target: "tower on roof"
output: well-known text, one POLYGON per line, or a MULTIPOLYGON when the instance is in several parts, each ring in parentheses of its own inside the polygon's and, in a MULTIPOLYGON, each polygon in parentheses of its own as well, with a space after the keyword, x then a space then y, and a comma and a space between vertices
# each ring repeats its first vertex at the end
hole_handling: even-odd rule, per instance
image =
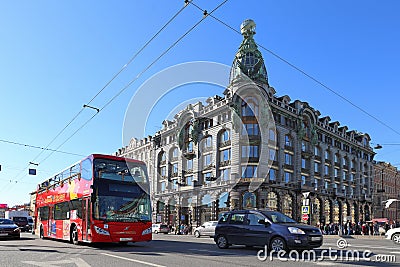
POLYGON ((263 58, 261 53, 258 49, 257 45, 253 37, 256 32, 255 31, 256 25, 254 21, 250 19, 246 19, 241 25, 241 33, 244 38, 237 52, 232 64, 229 82, 231 83, 242 73, 246 75, 250 78, 255 82, 257 82, 268 85, 268 78, 266 69, 263 58))

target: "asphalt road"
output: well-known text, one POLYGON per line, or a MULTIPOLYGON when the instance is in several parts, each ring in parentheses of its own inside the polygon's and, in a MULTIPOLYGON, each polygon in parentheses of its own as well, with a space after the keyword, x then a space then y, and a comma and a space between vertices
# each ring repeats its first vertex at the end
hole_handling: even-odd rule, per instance
POLYGON ((367 239, 347 239, 339 241, 340 250, 338 246, 339 237, 328 237, 324 239, 324 245, 320 248, 315 250, 315 254, 305 254, 301 257, 294 253, 283 255, 278 258, 278 255, 268 253, 264 260, 264 251, 260 248, 247 248, 240 246, 235 246, 224 250, 218 249, 211 238, 203 237, 167 235, 161 234, 153 236, 154 241, 145 243, 130 243, 126 246, 117 244, 99 245, 90 245, 84 244, 75 246, 66 242, 50 240, 40 240, 36 236, 23 232, 21 240, 0 240, 0 266, 8 267, 25 266, 23 267, 36 266, 50 267, 61 266, 65 267, 74 266, 83 267, 94 266, 103 267, 117 266, 121 267, 128 266, 188 266, 193 267, 202 266, 309 266, 400 266, 400 246, 394 244, 390 241, 381 238, 367 239))

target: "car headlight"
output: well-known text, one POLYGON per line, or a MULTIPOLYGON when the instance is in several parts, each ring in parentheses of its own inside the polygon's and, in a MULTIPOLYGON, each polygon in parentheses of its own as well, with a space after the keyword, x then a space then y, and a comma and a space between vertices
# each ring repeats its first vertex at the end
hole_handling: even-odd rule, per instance
POLYGON ((142 231, 142 235, 150 234, 152 232, 152 228, 150 227, 142 231))
POLYGON ((16 232, 20 232, 20 229, 18 228, 16 228, 12 231, 16 232))
POLYGON ((94 228, 96 232, 96 233, 104 235, 109 235, 111 234, 107 231, 99 227, 95 226, 94 227, 94 228))
POLYGON ((289 232, 293 234, 304 234, 306 233, 302 230, 296 227, 288 227, 289 232))

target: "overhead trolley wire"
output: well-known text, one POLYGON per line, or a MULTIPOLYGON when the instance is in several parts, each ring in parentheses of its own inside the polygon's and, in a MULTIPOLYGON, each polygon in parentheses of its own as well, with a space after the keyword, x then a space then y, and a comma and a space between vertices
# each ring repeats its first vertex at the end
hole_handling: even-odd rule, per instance
MULTIPOLYGON (((302 74, 321 86, 337 96, 354 107, 362 112, 382 125, 386 127, 398 135, 400 135, 400 132, 381 120, 361 107, 354 103, 331 88, 327 85, 308 73, 277 54, 271 50, 256 42, 257 45, 272 55, 288 65, 302 74)), ((215 16, 211 14, 208 15, 231 30, 241 35, 241 32, 215 16)), ((191 1, 190 4, 194 6, 201 11, 204 12, 205 10, 191 1)))
MULTIPOLYGON (((214 12, 229 0, 226 0, 221 3, 209 13, 208 14, 205 10, 203 13, 204 16, 195 24, 188 30, 182 35, 172 44, 165 50, 154 60, 146 67, 133 79, 129 82, 116 94, 102 107, 101 107, 97 113, 96 113, 83 124, 62 143, 56 148, 58 149, 63 145, 69 140, 78 132, 84 127, 95 117, 105 108, 110 104, 122 93, 128 88, 148 70, 174 47, 185 37, 197 27, 206 17, 214 12)), ((52 153, 50 153, 49 156, 44 159, 43 159, 41 163, 47 159, 52 153)))
MULTIPOLYGON (((164 56, 174 47, 185 37, 197 27, 200 23, 226 3, 229 0, 223 0, 218 6, 214 8, 211 12, 203 11, 203 17, 188 30, 182 35, 172 44, 145 68, 132 80, 126 85, 116 94, 102 107, 90 118, 85 122, 76 130, 63 142, 54 150, 57 150, 68 141, 77 133, 83 128, 95 117, 105 108, 110 104, 122 93, 129 87, 157 62, 164 56)), ((51 156, 54 152, 50 152, 50 154, 42 160, 39 164, 41 164, 51 156)), ((179 12, 189 5, 187 4, 193 1, 185 1, 185 5, 179 12)), ((21 177, 17 182, 22 180, 25 177, 21 177)), ((172 18, 174 18, 178 15, 176 15, 172 18)), ((81 110, 79 114, 83 111, 81 110)), ((170 23, 171 19, 168 23, 170 23)))
MULTIPOLYGON (((42 155, 44 151, 53 151, 49 154, 51 155, 55 152, 58 152, 58 148, 62 146, 66 142, 64 142, 56 149, 49 149, 49 147, 77 118, 83 111, 85 107, 94 101, 101 93, 103 91, 125 70, 136 58, 156 37, 160 35, 161 32, 165 30, 165 29, 171 22, 175 20, 178 15, 188 6, 189 1, 185 0, 185 5, 176 12, 157 32, 142 46, 116 74, 96 93, 80 110, 58 133, 36 157, 31 161, 34 162, 42 155)), ((30 164, 16 176, 15 181, 22 173, 26 172, 30 164)), ((49 157, 48 155, 42 162, 49 157)), ((10 143, 14 143, 11 140, 10 143)), ((74 155, 82 156, 78 154, 74 155)), ((73 135, 77 132, 76 131, 73 135)), ((70 138, 66 139, 69 140, 70 138)), ((80 129, 83 127, 79 128, 80 129)))

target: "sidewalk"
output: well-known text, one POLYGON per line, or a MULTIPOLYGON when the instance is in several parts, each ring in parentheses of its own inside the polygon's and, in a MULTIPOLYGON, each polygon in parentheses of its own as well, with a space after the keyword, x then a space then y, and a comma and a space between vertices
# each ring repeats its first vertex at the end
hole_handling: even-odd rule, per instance
POLYGON ((381 239, 381 240, 385 239, 385 236, 383 235, 379 236, 375 235, 323 235, 323 238, 336 238, 355 239, 381 239))

